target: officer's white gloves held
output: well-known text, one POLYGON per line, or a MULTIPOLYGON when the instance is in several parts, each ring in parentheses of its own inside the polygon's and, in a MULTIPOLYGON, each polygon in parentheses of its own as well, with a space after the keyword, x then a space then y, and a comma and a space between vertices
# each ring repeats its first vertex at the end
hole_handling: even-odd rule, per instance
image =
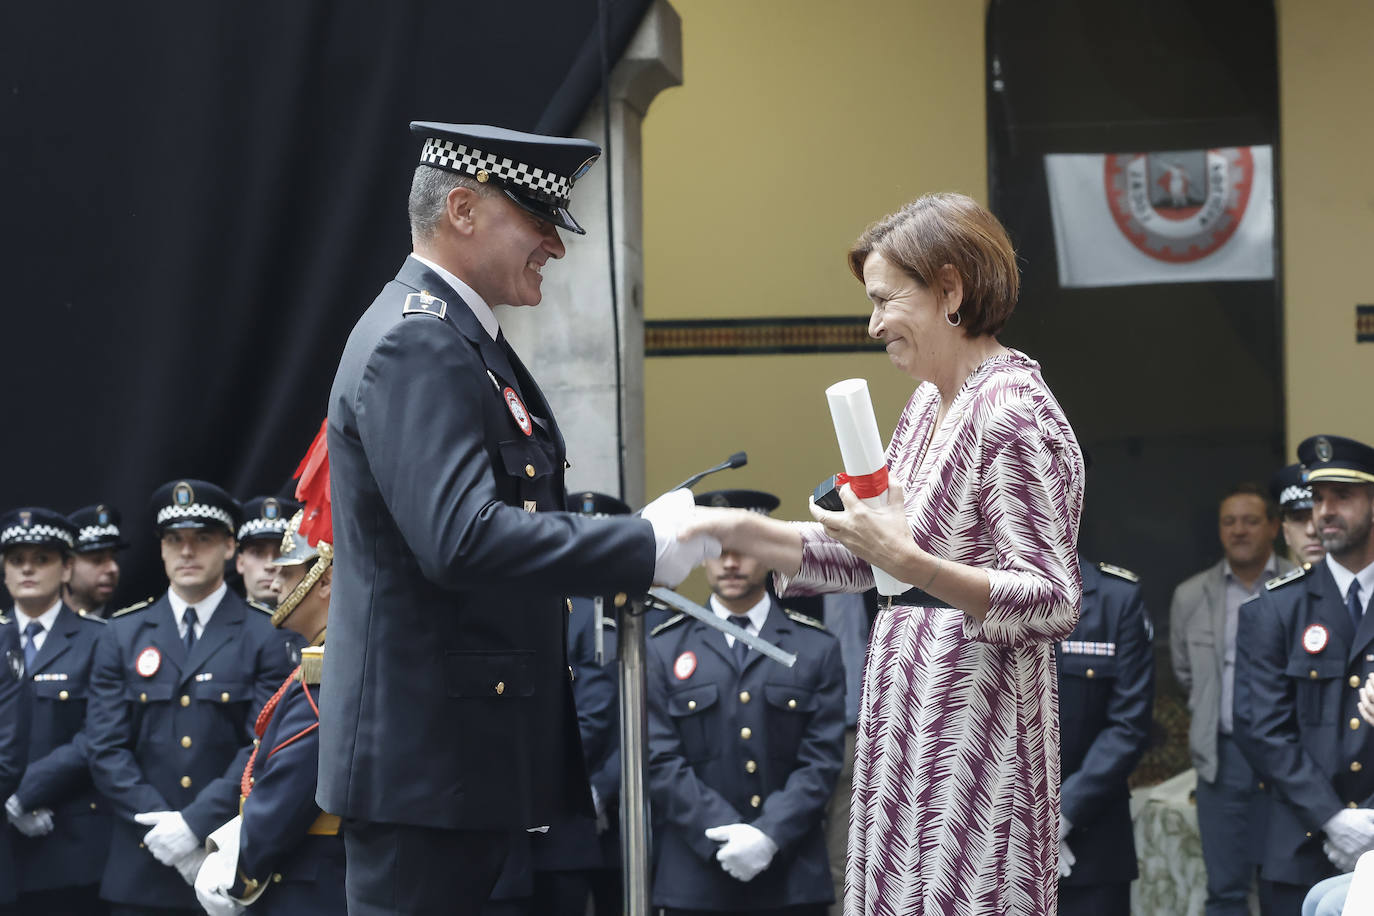
POLYGON ((198 873, 208 855, 204 849, 197 849, 176 861, 173 865, 187 885, 193 887, 198 873))
POLYGON ((1058 838, 1062 843, 1072 830, 1073 825, 1061 810, 1059 822, 1058 838))
MULTIPOLYGON (((1336 854, 1352 863, 1360 854, 1374 846, 1374 809, 1360 808, 1351 809, 1347 808, 1339 811, 1324 824, 1322 828, 1327 836, 1327 843, 1336 854)), ((1333 857, 1333 863, 1340 865, 1333 857)))
POLYGON ((1064 839, 1061 838, 1058 843, 1059 856, 1058 857, 1058 874, 1060 879, 1067 879, 1071 875, 1073 866, 1076 864, 1076 858, 1067 844, 1064 839))
POLYGON ((1332 864, 1336 866, 1339 871, 1343 873, 1353 872, 1359 857, 1346 854, 1336 850, 1328 841, 1323 843, 1323 850, 1332 864))
POLYGON ((229 895, 228 891, 234 885, 237 875, 237 867, 242 818, 237 817, 216 829, 206 840, 203 860, 193 884, 199 902, 210 916, 235 916, 245 911, 245 906, 229 895))
POLYGON ((709 828, 704 832, 707 839, 722 844, 716 853, 716 858, 727 873, 738 880, 747 883, 768 867, 778 850, 776 843, 761 831, 749 824, 738 823, 709 828))
POLYGON ((143 843, 151 854, 162 864, 175 867, 184 858, 198 849, 200 843, 178 811, 154 811, 135 814, 134 820, 138 823, 152 828, 143 836, 143 843))
POLYGON ((650 522, 653 527, 656 543, 654 583, 674 587, 707 558, 719 556, 721 551, 720 541, 704 534, 682 542, 677 539, 677 533, 692 520, 695 509, 695 498, 690 490, 683 488, 664 494, 647 505, 641 512, 642 517, 650 522))
POLYGON ((1358 712, 1367 724, 1374 726, 1374 673, 1371 673, 1360 690, 1358 701, 1358 712))
POLYGON ((28 837, 40 837, 52 832, 54 826, 52 810, 46 808, 25 812, 20 801, 17 796, 13 795, 5 803, 5 809, 8 820, 20 833, 28 837))

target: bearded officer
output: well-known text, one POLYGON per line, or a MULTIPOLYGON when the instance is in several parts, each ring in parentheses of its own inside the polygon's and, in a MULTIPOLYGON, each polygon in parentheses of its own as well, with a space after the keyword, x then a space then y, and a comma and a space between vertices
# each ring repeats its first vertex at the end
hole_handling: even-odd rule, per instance
POLYGON ((1368 613, 1369 596, 1374 593, 1374 449, 1353 439, 1326 434, 1302 441, 1297 453, 1312 491, 1314 524, 1327 552, 1323 561, 1270 580, 1258 597, 1241 605, 1234 707, 1237 739, 1252 765, 1268 783, 1268 826, 1261 867, 1261 898, 1267 913, 1298 913, 1308 889, 1318 881, 1351 868, 1360 854, 1374 846, 1374 731, 1358 717, 1359 687, 1374 669, 1374 616, 1368 613))
POLYGON ((171 480, 154 493, 150 506, 170 587, 164 595, 116 613, 103 633, 97 652, 87 719, 92 772, 98 789, 107 797, 117 817, 101 895, 113 903, 113 914, 200 913, 191 883, 204 857, 203 839, 237 811, 240 778, 252 748, 253 726, 259 711, 291 670, 301 639, 272 628, 268 615, 251 608, 224 584, 225 565, 234 554, 234 534, 241 519, 239 504, 220 487, 202 480, 171 480))
POLYGON ((128 548, 121 531, 121 514, 112 507, 101 504, 82 508, 70 514, 66 519, 78 530, 70 578, 64 587, 64 599, 71 608, 95 617, 106 618, 112 609, 109 603, 119 585, 121 571, 118 554, 128 548))
MULTIPOLYGON (((822 822, 841 767, 844 742, 844 668, 838 641, 816 620, 782 608, 765 590, 769 571, 753 558, 729 552, 706 562, 711 609, 720 617, 798 656, 791 670, 749 649, 742 641, 680 614, 655 628, 648 643, 649 791, 654 810, 656 857, 652 899, 672 916, 734 910, 777 916, 823 916, 834 896, 822 822)), ((776 496, 752 490, 727 490, 699 495, 698 503, 767 512, 779 505, 776 496)))
POLYGON ((408 203, 414 251, 351 331, 330 396, 328 430, 336 543, 335 597, 321 711, 320 805, 345 817, 349 914, 477 913, 501 870, 511 832, 546 826, 567 814, 592 812, 565 655, 565 595, 614 594, 618 604, 657 581, 675 585, 711 547, 709 539, 676 540, 692 511, 690 494, 682 490, 647 506, 641 519, 591 519, 564 512, 565 444, 548 402, 502 334, 493 307, 538 305, 544 268, 566 252, 558 231, 583 232, 567 209, 573 185, 600 154, 594 143, 480 126, 416 122, 411 128, 424 143, 408 203))
POLYGON ((84 732, 90 676, 96 648, 105 625, 102 619, 74 611, 60 597, 73 572, 72 550, 79 542, 79 530, 60 514, 42 507, 12 510, 0 518, 0 549, 4 555, 5 583, 15 603, 14 628, 23 646, 26 714, 31 722, 23 779, 5 805, 10 824, 23 836, 13 841, 21 888, 16 913, 43 916, 56 913, 83 916, 107 911, 99 896, 99 885, 109 847, 111 826, 105 800, 96 793, 89 773, 87 740, 84 732))

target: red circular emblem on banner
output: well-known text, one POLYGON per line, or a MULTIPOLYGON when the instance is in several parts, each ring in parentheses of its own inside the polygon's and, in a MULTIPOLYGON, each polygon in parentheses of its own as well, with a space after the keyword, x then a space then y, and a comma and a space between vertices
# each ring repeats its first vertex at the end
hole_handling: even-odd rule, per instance
POLYGON ((1329 637, 1327 629, 1320 625, 1313 624, 1304 631, 1302 641, 1304 649, 1310 654, 1320 653, 1326 647, 1329 637))
POLYGON ((506 387, 503 392, 506 403, 513 417, 526 436, 532 435, 532 423, 528 411, 517 393, 510 387, 506 387))
POLYGON ((160 668, 161 656, 159 651, 154 647, 148 646, 139 653, 136 661, 135 668, 138 674, 146 678, 152 677, 160 668))
POLYGON ((1186 263, 1200 260, 1217 251, 1234 235, 1251 202, 1255 170, 1253 153, 1246 147, 1167 152, 1105 155, 1104 180, 1108 206, 1119 229, 1134 246, 1151 258, 1170 263, 1186 263))
POLYGON ((673 668, 675 676, 680 680, 684 680, 690 677, 694 672, 697 665, 697 658, 694 652, 690 651, 685 651, 676 658, 673 668))

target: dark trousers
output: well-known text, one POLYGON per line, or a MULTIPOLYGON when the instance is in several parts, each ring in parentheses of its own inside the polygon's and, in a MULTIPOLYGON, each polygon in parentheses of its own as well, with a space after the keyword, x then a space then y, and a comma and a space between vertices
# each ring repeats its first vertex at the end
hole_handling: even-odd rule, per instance
POLYGON ((204 916, 204 911, 200 909, 191 909, 169 908, 118 904, 110 903, 110 916, 204 916))
POLYGON ((1257 777, 1230 736, 1218 734, 1218 767, 1215 781, 1210 783, 1199 779, 1196 791, 1198 824, 1207 878, 1206 916, 1248 916, 1248 894, 1257 873, 1259 857, 1264 846, 1265 826, 1264 810, 1265 796, 1258 788, 1257 777))
POLYGON ((1059 884, 1058 909, 1059 916, 1130 916, 1130 881, 1110 884, 1077 886, 1059 884))
POLYGON ((19 916, 54 916, 58 914, 65 916, 106 916, 110 911, 110 904, 99 899, 99 884, 86 886, 58 888, 21 894, 12 911, 19 916))
POLYGON ((1311 887, 1264 880, 1260 880, 1260 895, 1262 916, 1300 916, 1304 900, 1311 887))
POLYGON ((826 916, 828 904, 809 904, 788 907, 747 910, 716 911, 712 910, 695 910, 666 908, 662 910, 663 916, 721 916, 724 912, 731 916, 826 916))
POLYGON ((620 873, 618 869, 589 869, 574 871, 535 871, 533 879, 533 911, 541 916, 586 916, 588 896, 592 899, 594 916, 620 916, 623 908, 621 896, 620 873))
POLYGON ((510 847, 509 832, 448 830, 415 826, 347 821, 344 828, 348 916, 479 916, 497 880, 510 847))

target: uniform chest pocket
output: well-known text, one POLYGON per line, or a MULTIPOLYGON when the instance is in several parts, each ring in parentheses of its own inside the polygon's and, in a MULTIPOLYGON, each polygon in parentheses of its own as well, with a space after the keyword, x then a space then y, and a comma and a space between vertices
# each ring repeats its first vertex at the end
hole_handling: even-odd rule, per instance
POLYGON ((499 445, 503 466, 507 475, 523 480, 533 480, 551 475, 553 471, 553 463, 548 454, 533 441, 525 440, 502 441, 499 445))
POLYGON ((704 761, 718 756, 721 750, 719 737, 710 726, 717 718, 713 710, 718 711, 718 690, 716 684, 702 684, 692 687, 675 691, 669 694, 667 700, 668 715, 672 718, 688 761, 704 761))
POLYGON ((32 692, 37 699, 59 703, 84 703, 87 697, 87 689, 84 683, 77 681, 51 680, 47 681, 35 681, 32 685, 32 692))
POLYGON ((814 691, 790 684, 766 684, 764 690, 765 705, 767 717, 767 756, 790 760, 795 758, 795 753, 811 715, 818 707, 819 699, 814 691))
POLYGON ((1298 718, 1301 723, 1317 725, 1328 725, 1335 722, 1340 714, 1342 692, 1340 682, 1346 675, 1345 660, 1339 657, 1325 657, 1308 655, 1304 652, 1301 656, 1291 657, 1285 671, 1293 692, 1298 718))
POLYGON ((1065 677, 1082 678, 1089 681, 1106 680, 1114 680, 1119 670, 1116 657, 1064 652, 1059 658, 1059 667, 1061 675, 1065 677))
POLYGON ((127 685, 125 696, 127 701, 139 707, 170 702, 172 698, 174 685, 164 681, 131 682, 127 685))
POLYGON ((240 680, 210 680, 193 682, 190 686, 190 695, 196 702, 217 705, 227 705, 249 702, 252 698, 250 689, 240 680))

